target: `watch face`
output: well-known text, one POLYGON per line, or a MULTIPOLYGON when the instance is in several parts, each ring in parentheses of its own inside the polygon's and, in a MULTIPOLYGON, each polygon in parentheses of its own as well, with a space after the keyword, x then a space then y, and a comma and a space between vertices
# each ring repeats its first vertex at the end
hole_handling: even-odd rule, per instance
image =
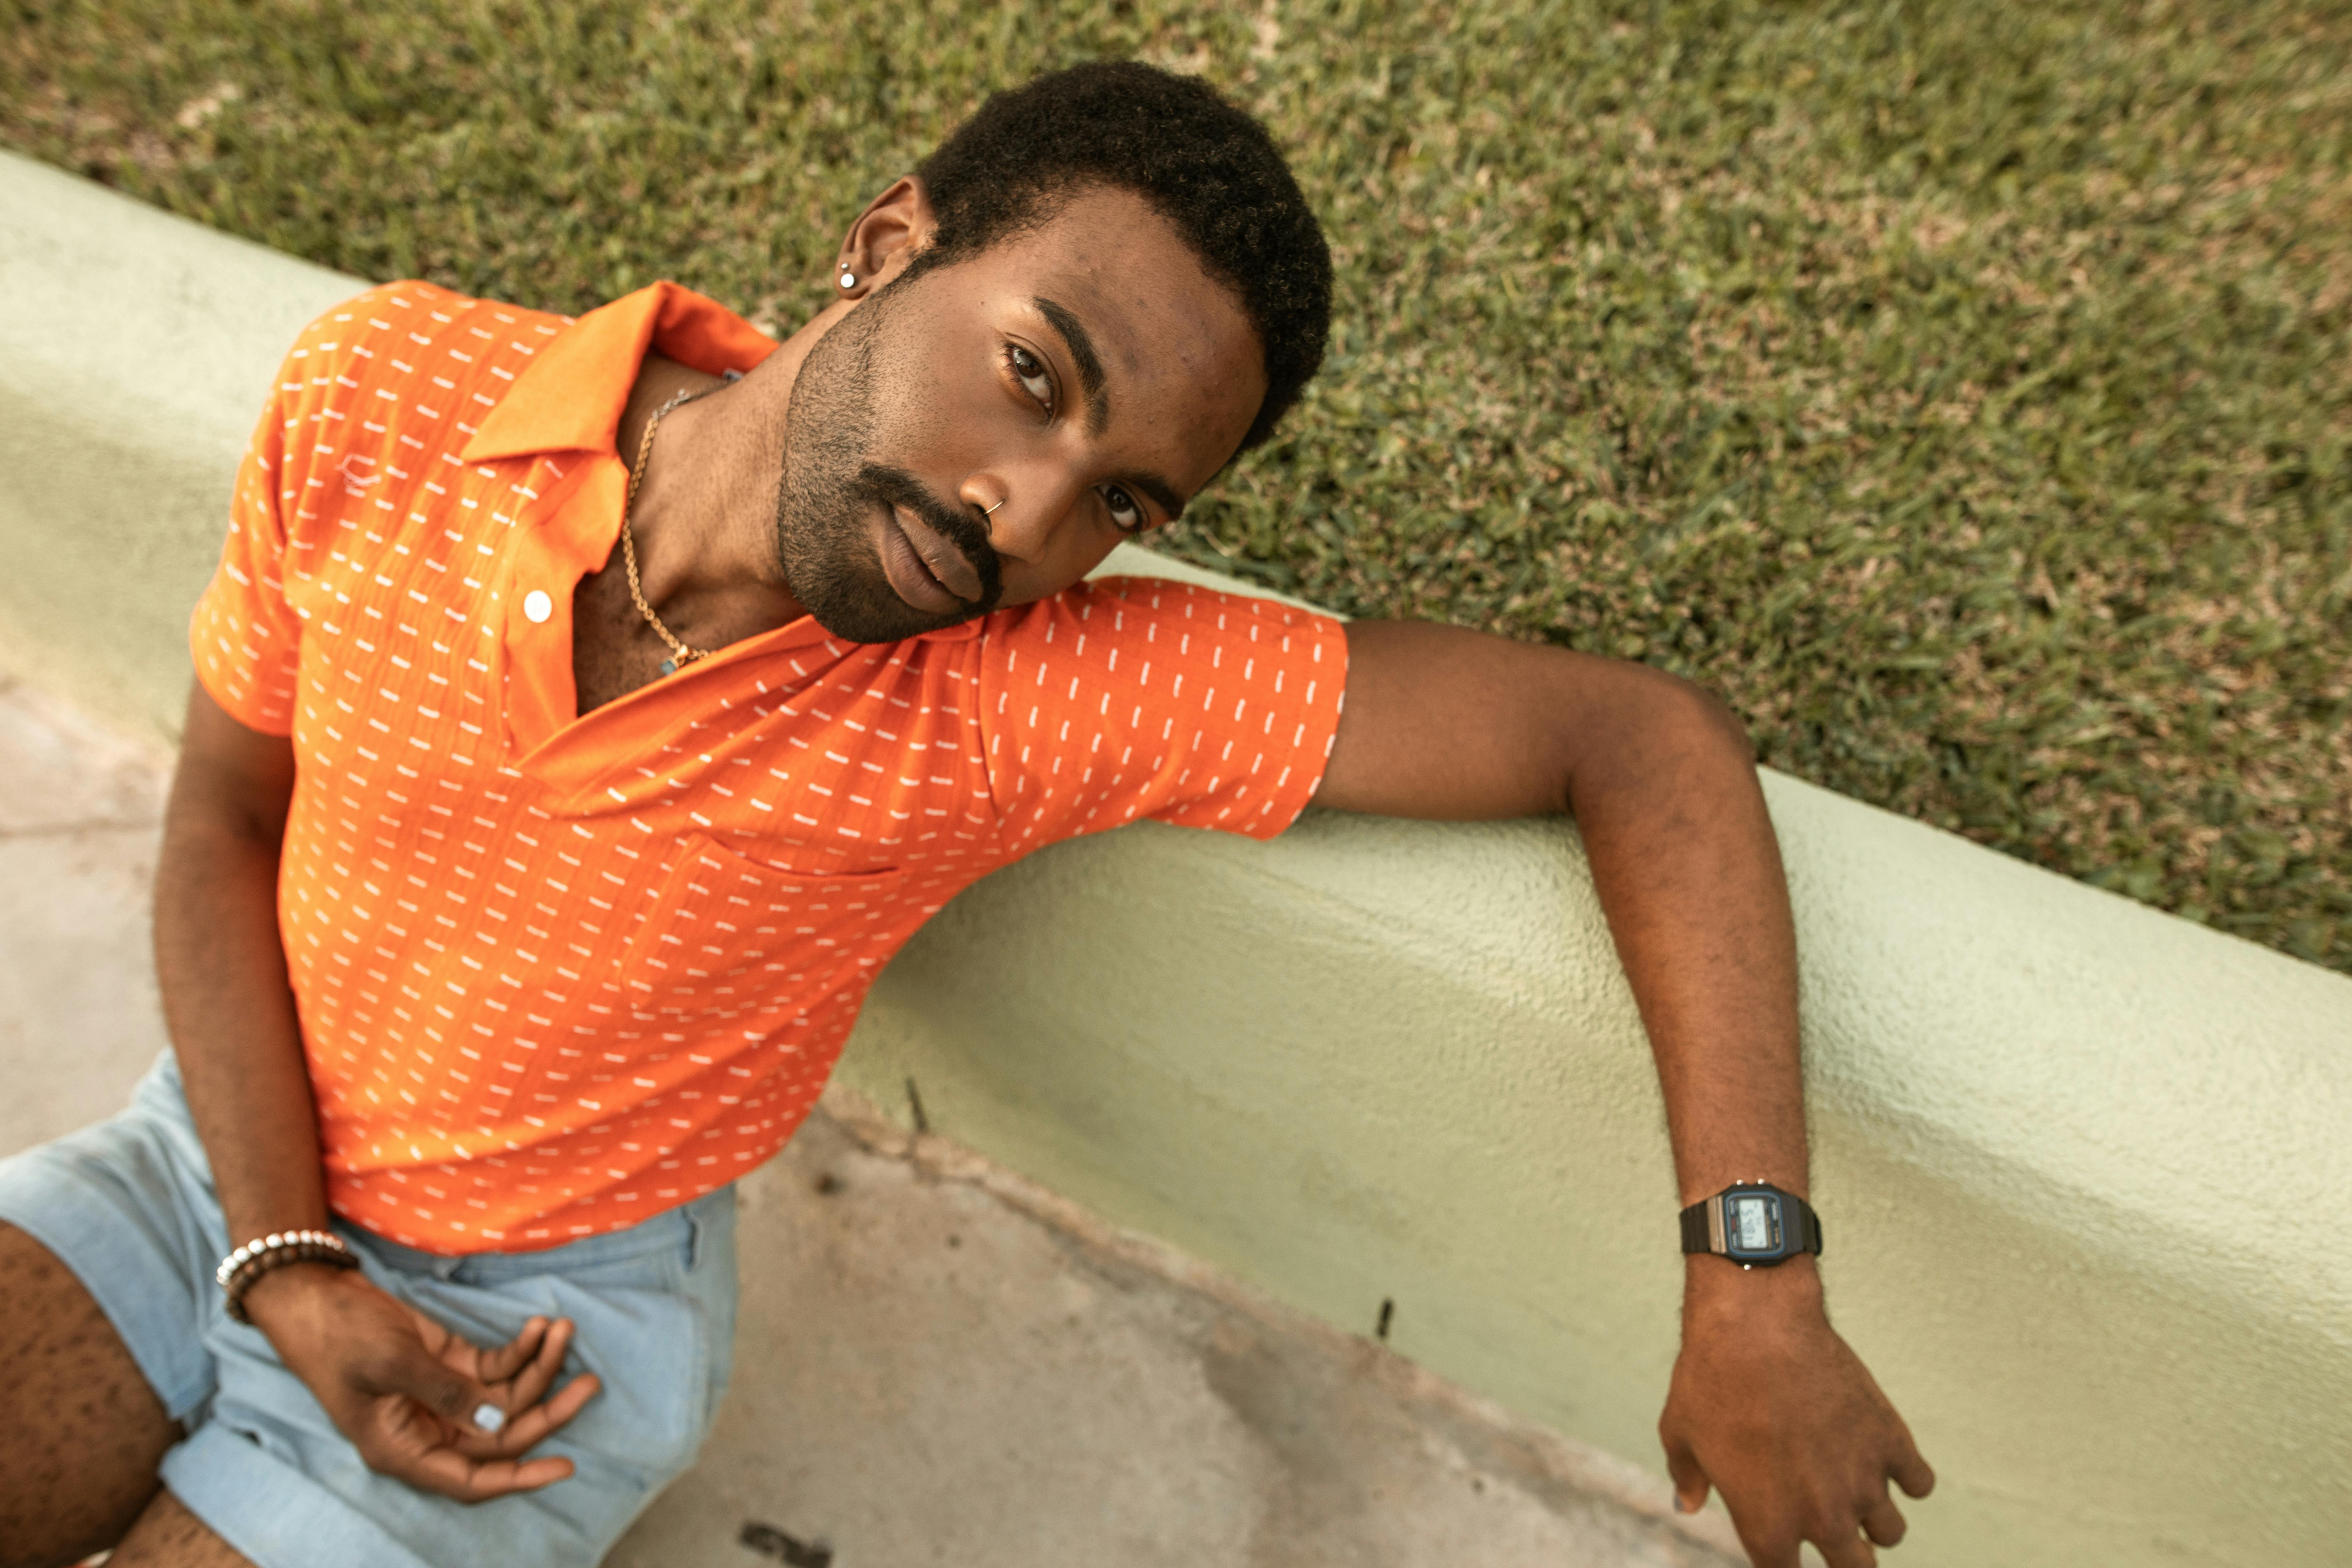
POLYGON ((1763 1252, 1776 1250, 1779 1244, 1778 1204, 1770 1194, 1743 1194, 1730 1199, 1729 1238, 1732 1246, 1740 1251, 1763 1252))

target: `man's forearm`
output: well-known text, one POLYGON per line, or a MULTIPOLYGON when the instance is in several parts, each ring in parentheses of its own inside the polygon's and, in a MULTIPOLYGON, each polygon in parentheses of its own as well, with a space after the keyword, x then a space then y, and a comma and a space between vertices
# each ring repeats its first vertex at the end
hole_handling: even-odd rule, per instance
POLYGON ((1794 942, 1781 866, 1746 737, 1728 710, 1696 687, 1654 669, 1417 622, 1351 622, 1347 702, 1317 804, 1346 810, 1461 820, 1571 811, 1580 827, 1603 907, 1656 1054, 1685 1205, 1741 1179, 1764 1178, 1801 1194, 1805 1191, 1806 1147, 1799 1065, 1794 942))
POLYGON ((1693 1204, 1737 1181, 1763 1179, 1802 1195, 1807 1190, 1807 1151, 1800 1068, 1794 934, 1780 858, 1747 742, 1728 712, 1696 689, 1661 685, 1657 710, 1629 717, 1621 744, 1595 749, 1570 782, 1570 805, 1581 831, 1600 896, 1654 1049, 1664 1098, 1682 1204, 1693 1204))
MULTIPOLYGON (((316 1109, 277 914, 279 860, 297 772, 289 741, 245 727, 199 688, 191 693, 180 765, 174 777, 157 882, 156 949, 165 1016, 232 1242, 328 1224, 316 1109)), ((423 1489, 471 1501, 549 1483, 572 1474, 572 1461, 551 1456, 522 1462, 518 1456, 569 1420, 599 1387, 592 1373, 548 1397, 572 1338, 569 1321, 533 1316, 505 1346, 478 1347, 346 1268, 306 1261, 268 1269, 242 1296, 251 1321, 372 1468, 423 1489)))
POLYGON ((215 1183, 233 1242, 275 1231, 323 1226, 327 1217, 315 1110, 276 913, 278 847, 269 822, 255 822, 186 776, 175 780, 158 873, 155 915, 156 952, 165 1021, 180 1063, 190 1109, 212 1165, 215 1183))
MULTIPOLYGON (((1748 1179, 1808 1194, 1793 926, 1778 849, 1745 735, 1727 710, 1697 689, 1656 670, 1406 622, 1350 625, 1348 701, 1318 801, 1344 809, 1463 819, 1571 810, 1658 1065, 1683 1204, 1748 1179)), ((1900 1539, 1904 1521, 1885 1490, 1889 1476, 1920 1497, 1934 1482, 1900 1418, 1827 1319, 1812 1258, 1745 1270, 1718 1256, 1695 1255, 1686 1263, 1683 1340, 1659 1430, 1680 1506, 1695 1509, 1719 1488, 1755 1563, 1793 1568, 1800 1541, 1812 1541, 1843 1568, 1863 1561, 1862 1533, 1883 1546, 1900 1539)), ((1670 1212, 1655 1217, 1661 1250, 1675 1245, 1670 1212)))

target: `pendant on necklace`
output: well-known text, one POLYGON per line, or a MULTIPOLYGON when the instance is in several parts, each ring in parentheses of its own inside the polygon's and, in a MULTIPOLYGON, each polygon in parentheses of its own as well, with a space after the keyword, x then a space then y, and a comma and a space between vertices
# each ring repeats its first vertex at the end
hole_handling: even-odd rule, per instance
POLYGON ((678 667, 675 657, 664 659, 660 667, 661 675, 667 676, 675 672, 678 667))

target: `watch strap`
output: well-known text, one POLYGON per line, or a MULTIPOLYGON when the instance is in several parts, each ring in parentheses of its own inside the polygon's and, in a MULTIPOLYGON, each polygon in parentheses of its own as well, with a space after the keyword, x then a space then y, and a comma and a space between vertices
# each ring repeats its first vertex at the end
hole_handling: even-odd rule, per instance
POLYGON ((1793 1194, 1786 1194, 1786 1201, 1793 1205, 1798 1222, 1801 1249, 1818 1257, 1823 1252, 1823 1237, 1819 1216, 1807 1201, 1793 1194))
POLYGON ((1709 1198, 1681 1210, 1680 1216, 1682 1251, 1686 1254, 1712 1252, 1716 1250, 1711 1240, 1710 1211, 1718 1199, 1709 1198))

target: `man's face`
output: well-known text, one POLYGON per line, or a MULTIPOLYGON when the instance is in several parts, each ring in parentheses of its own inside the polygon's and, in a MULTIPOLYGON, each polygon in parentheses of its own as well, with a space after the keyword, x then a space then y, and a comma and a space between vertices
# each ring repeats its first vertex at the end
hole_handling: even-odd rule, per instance
POLYGON ((837 321, 803 360, 789 402, 777 513, 777 549, 792 593, 833 635, 861 642, 893 641, 1051 595, 1081 579, 1122 539, 1139 537, 1171 521, 1235 451, 1265 394, 1260 347, 1235 298, 1209 277, 1169 225, 1132 193, 1099 189, 1073 197, 1043 225, 957 264, 896 279, 837 321))

